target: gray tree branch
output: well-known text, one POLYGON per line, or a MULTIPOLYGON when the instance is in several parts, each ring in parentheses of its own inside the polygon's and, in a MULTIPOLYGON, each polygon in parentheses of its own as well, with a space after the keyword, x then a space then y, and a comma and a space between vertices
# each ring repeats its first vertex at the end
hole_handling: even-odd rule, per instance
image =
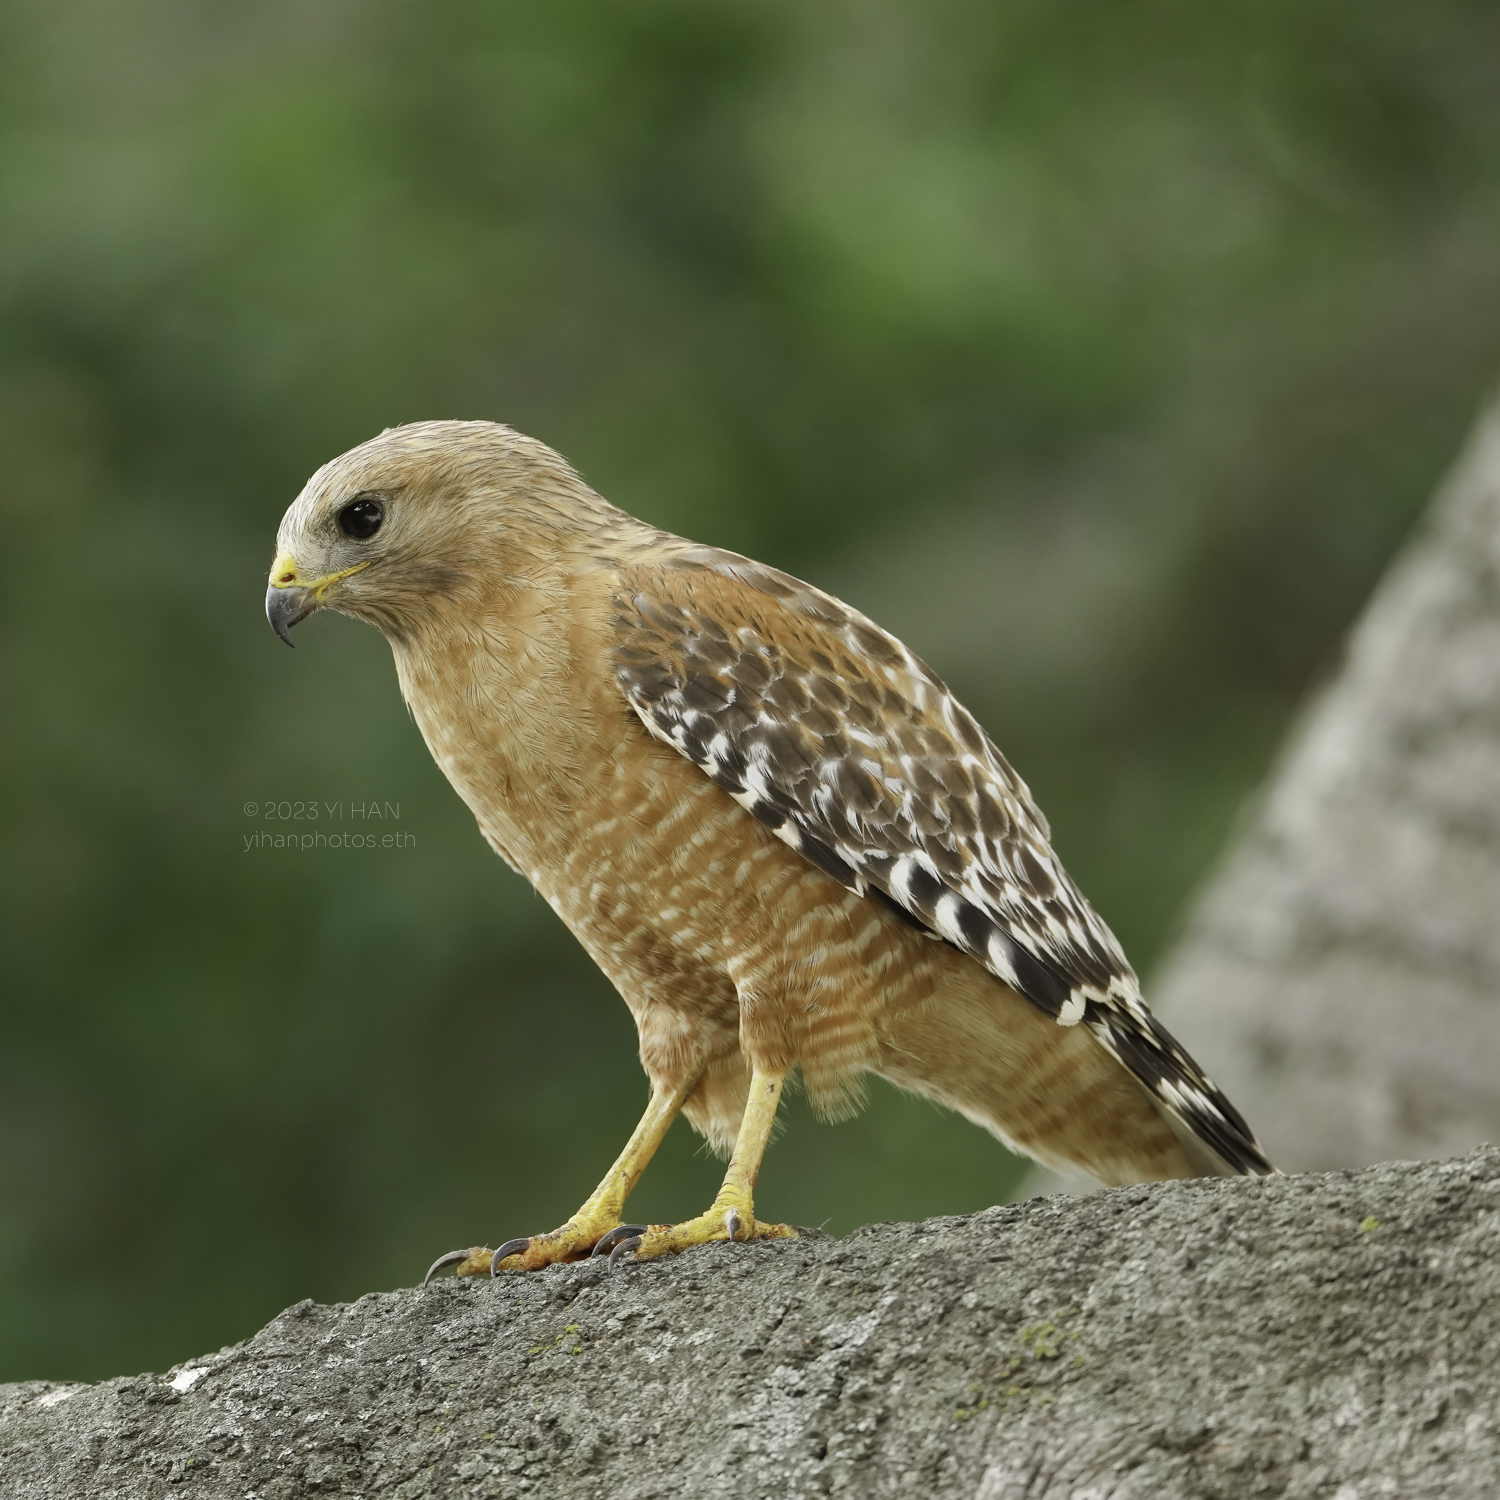
POLYGON ((649 1497, 962 1496, 967 1500, 1201 1500, 1256 1496, 1467 1500, 1493 1496, 1500 1467, 1500 1262, 1500 1151, 1447 1163, 1387 1166, 1352 1174, 1158 1184, 995 1208, 968 1218, 869 1227, 849 1237, 701 1248, 672 1259, 609 1271, 603 1262, 369 1296, 345 1307, 293 1306, 252 1339, 169 1372, 82 1386, 0 1386, 0 1492, 9 1500, 307 1499, 333 1495, 429 1500, 534 1494, 553 1500, 645 1500, 649 1497))

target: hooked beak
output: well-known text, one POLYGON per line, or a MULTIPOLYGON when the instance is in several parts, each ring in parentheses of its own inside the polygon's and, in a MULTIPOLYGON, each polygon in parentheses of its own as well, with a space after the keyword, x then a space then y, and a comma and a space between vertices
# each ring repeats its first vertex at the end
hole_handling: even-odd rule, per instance
POLYGON ((289 646, 293 646, 288 631, 320 607, 325 593, 333 584, 365 567, 366 563, 307 582, 303 579, 292 554, 287 552, 279 555, 272 566, 266 597, 266 616, 273 630, 289 646))

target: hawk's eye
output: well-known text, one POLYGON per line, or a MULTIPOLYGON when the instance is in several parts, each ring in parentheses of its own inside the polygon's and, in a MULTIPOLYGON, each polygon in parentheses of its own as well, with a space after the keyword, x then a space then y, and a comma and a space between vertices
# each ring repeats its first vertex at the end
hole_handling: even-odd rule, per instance
POLYGON ((362 540, 371 538, 383 522, 383 508, 377 500, 363 495, 351 502, 339 512, 339 525, 344 534, 352 538, 362 540))

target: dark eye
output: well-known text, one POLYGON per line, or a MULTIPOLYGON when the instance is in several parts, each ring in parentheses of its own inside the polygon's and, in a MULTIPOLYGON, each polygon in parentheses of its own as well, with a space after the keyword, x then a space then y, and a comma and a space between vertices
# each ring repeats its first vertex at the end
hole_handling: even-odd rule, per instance
POLYGON ((384 514, 382 505, 376 500, 368 496, 361 496, 352 501, 339 512, 339 525, 344 534, 355 539, 364 540, 374 535, 382 523, 384 514))

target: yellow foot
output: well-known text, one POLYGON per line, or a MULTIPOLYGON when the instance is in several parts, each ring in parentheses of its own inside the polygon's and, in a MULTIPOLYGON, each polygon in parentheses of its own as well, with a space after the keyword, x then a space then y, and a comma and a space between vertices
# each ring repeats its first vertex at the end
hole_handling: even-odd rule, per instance
POLYGON ((612 1263, 620 1256, 632 1253, 636 1260, 646 1260, 681 1251, 693 1246, 722 1241, 748 1242, 754 1240, 797 1237, 798 1231, 790 1225, 758 1223, 749 1209, 737 1210, 716 1205, 707 1212, 694 1219, 677 1224, 652 1225, 636 1236, 618 1238, 609 1253, 612 1263))
POLYGON ((603 1250, 607 1251, 616 1238, 627 1238, 644 1230, 644 1225, 621 1225, 618 1218, 573 1220, 550 1233, 510 1240, 496 1250, 480 1247, 449 1252, 435 1260, 424 1278, 423 1287, 443 1266, 454 1265, 458 1276, 493 1275, 503 1270, 538 1270, 554 1264, 588 1258, 604 1240, 603 1250))

